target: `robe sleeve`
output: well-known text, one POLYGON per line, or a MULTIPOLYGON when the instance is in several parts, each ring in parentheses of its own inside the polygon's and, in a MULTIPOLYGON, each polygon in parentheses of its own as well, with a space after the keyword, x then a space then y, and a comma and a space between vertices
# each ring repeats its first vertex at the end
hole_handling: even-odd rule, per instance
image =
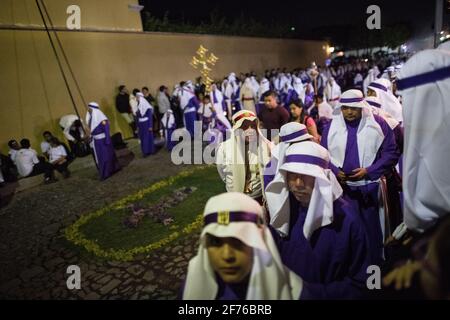
POLYGON ((226 175, 225 171, 226 167, 225 160, 224 147, 224 143, 221 143, 219 146, 217 151, 216 162, 217 169, 220 176, 224 183, 226 182, 226 175))
POLYGON ((367 167, 367 175, 370 180, 376 180, 380 178, 388 169, 396 165, 399 159, 400 155, 399 150, 395 141, 395 136, 393 131, 382 118, 376 117, 377 122, 379 123, 384 133, 385 137, 381 146, 378 152, 377 158, 371 166, 367 167))
POLYGON ((152 109, 148 109, 146 112, 148 119, 149 117, 149 122, 150 128, 153 128, 153 113, 152 109))

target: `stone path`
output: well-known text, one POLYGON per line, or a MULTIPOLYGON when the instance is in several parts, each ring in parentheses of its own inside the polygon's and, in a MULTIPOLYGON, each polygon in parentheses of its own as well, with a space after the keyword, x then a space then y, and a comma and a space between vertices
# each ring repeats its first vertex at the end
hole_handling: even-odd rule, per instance
POLYGON ((44 185, 19 193, 8 206, 0 210, 0 298, 7 299, 172 299, 176 298, 184 278, 189 259, 195 254, 198 246, 198 237, 197 233, 178 240, 164 248, 155 251, 132 262, 118 262, 101 260, 83 251, 66 241, 63 235, 64 228, 73 223, 81 215, 97 209, 151 184, 151 182, 173 175, 187 167, 171 165, 170 156, 165 150, 160 150, 156 155, 143 159, 139 152, 135 152, 137 158, 127 167, 104 182, 98 181, 95 167, 85 168, 73 174, 72 178, 49 185, 44 185), (79 265, 81 272, 81 290, 67 290, 66 280, 70 276, 66 272, 68 265, 79 265))

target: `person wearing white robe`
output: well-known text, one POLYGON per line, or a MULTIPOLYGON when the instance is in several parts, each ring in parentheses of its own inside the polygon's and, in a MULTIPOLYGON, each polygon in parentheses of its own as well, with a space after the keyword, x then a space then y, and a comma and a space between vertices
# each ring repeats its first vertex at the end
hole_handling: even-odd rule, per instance
POLYGON ((265 167, 270 160, 271 152, 273 144, 263 136, 258 127, 258 119, 252 111, 242 110, 233 115, 233 125, 230 138, 219 145, 216 155, 216 163, 218 172, 225 185, 228 192, 232 191, 245 193, 262 204, 264 182, 264 171, 265 167), (250 127, 251 122, 256 128, 250 127))
POLYGON ((334 77, 330 77, 328 81, 327 82, 324 93, 325 98, 327 103, 333 108, 337 105, 341 94, 341 89, 339 85, 335 81, 334 77))
POLYGON ((248 110, 253 112, 256 113, 255 105, 256 97, 254 93, 254 89, 250 78, 246 78, 240 90, 240 95, 239 99, 242 103, 242 104, 244 110, 248 110))

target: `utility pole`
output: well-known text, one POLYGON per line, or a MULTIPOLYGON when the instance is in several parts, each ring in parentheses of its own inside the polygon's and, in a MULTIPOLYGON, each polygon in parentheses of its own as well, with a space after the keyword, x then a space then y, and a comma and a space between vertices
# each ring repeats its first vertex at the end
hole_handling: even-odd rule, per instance
POLYGON ((440 33, 442 29, 443 25, 443 18, 444 0, 436 0, 435 13, 434 34, 434 48, 435 48, 439 45, 440 41, 440 33))

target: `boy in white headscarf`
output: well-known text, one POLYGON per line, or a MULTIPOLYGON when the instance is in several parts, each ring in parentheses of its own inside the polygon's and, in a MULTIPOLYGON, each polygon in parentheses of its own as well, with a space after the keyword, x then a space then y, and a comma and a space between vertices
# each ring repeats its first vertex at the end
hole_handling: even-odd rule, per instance
POLYGON ((301 279, 283 265, 269 229, 264 223, 262 209, 258 203, 242 193, 230 192, 210 198, 205 206, 204 215, 204 226, 200 238, 200 244, 197 254, 189 263, 187 275, 183 291, 182 298, 186 300, 285 300, 298 299, 302 289, 301 279))
POLYGON ((353 299, 362 298, 365 290, 367 274, 366 272, 369 261, 368 246, 364 228, 357 211, 351 204, 342 198, 343 191, 329 167, 330 159, 328 151, 317 143, 309 141, 292 144, 286 151, 285 158, 275 178, 266 188, 267 205, 270 213, 270 224, 284 264, 303 279, 303 287, 300 299, 353 299))
POLYGON ((384 237, 383 233, 384 221, 380 215, 378 198, 379 182, 380 177, 387 173, 397 164, 400 154, 396 144, 393 132, 387 123, 380 117, 373 114, 370 107, 365 100, 361 91, 353 89, 343 92, 338 107, 329 126, 324 130, 321 141, 322 146, 329 150, 331 157, 331 168, 344 187, 344 191, 360 210, 361 218, 366 228, 369 238, 370 253, 372 257, 371 263, 378 264, 382 263, 384 237))
POLYGON ((233 125, 230 138, 219 145, 216 157, 216 161, 218 172, 225 184, 228 192, 243 192, 262 204, 263 191, 264 185, 263 176, 264 168, 270 160, 270 154, 273 144, 263 136, 258 127, 258 120, 256 116, 253 112, 245 110, 241 110, 233 116, 233 125))

